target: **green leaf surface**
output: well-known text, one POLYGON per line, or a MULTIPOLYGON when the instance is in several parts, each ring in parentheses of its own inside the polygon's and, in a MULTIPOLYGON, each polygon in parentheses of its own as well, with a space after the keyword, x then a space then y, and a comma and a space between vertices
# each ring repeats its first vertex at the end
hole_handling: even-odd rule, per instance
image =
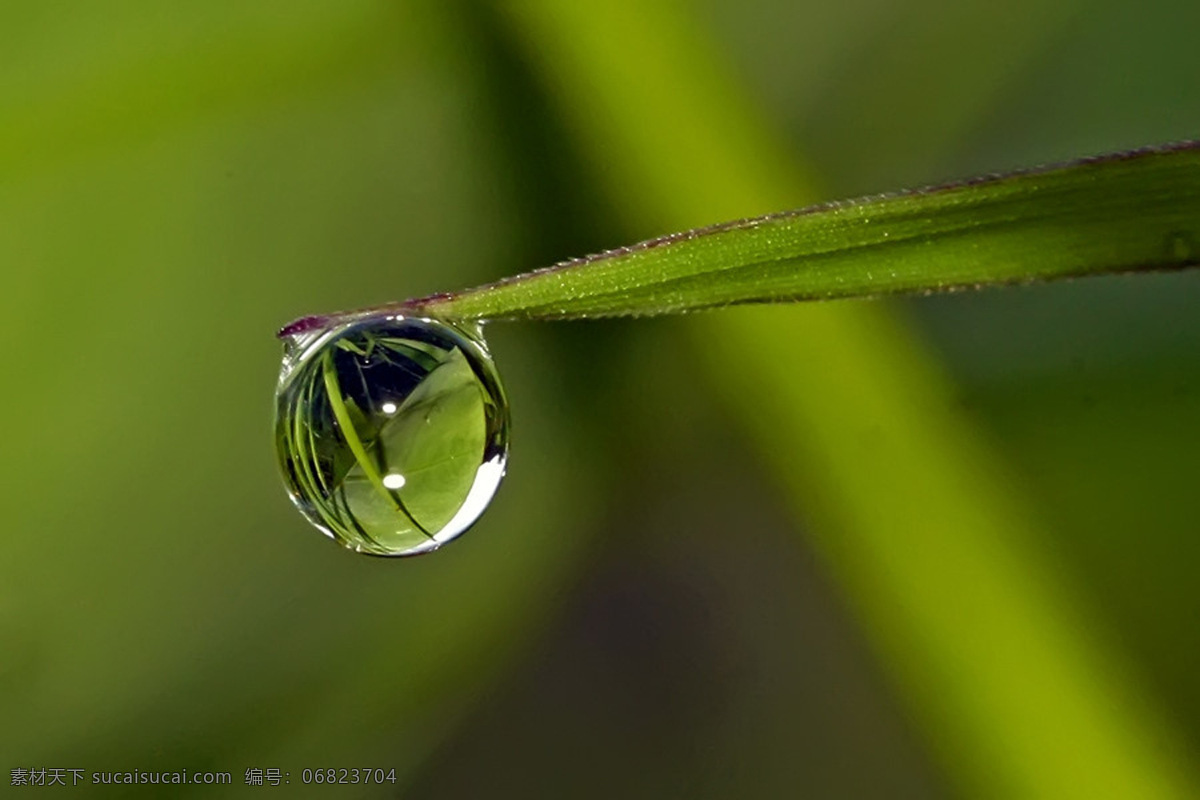
POLYGON ((557 319, 674 313, 742 303, 762 303, 937 291, 1117 272, 1178 269, 1200 263, 1200 144, 1191 142, 1089 159, 1054 168, 1016 173, 899 194, 821 205, 687 231, 563 263, 478 288, 375 309, 416 311, 446 319, 557 319))

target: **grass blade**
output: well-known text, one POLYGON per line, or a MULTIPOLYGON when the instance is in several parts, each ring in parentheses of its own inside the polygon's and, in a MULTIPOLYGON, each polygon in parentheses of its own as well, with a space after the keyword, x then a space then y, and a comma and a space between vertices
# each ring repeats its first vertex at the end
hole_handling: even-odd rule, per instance
POLYGON ((762 303, 936 291, 1108 273, 1179 269, 1200 263, 1200 142, 1190 142, 1088 159, 1053 168, 1021 172, 899 194, 817 206, 701 228, 570 261, 474 289, 381 307, 371 312, 398 310, 457 319, 554 319, 674 313, 742 303, 762 303))

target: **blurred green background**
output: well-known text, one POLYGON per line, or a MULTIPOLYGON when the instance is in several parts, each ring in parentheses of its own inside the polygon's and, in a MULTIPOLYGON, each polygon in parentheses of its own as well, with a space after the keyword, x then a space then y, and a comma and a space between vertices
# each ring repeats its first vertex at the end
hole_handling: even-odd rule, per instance
MULTIPOLYGON (((271 449, 271 402, 281 349, 272 332, 294 316, 459 288, 666 231, 626 151, 600 127, 581 137, 577 113, 594 99, 546 54, 573 44, 503 3, 364 0, 182 4, 5 3, 0 11, 0 319, 5 347, 0 498, 9 510, 0 561, 0 783, 16 768, 232 771, 232 788, 186 787, 191 795, 285 792, 242 785, 247 767, 285 769, 296 791, 304 767, 395 767, 397 783, 347 790, 348 797, 928 797, 1006 794, 955 767, 981 758, 971 741, 938 739, 914 696, 895 659, 913 632, 863 623, 861 587, 840 579, 819 531, 828 497, 789 494, 775 459, 752 440, 730 390, 756 400, 733 367, 719 389, 696 340, 721 334, 721 312, 693 319, 495 325, 488 335, 513 404, 514 442, 508 477, 491 510, 465 538, 431 557, 391 562, 343 553, 307 526, 285 498, 271 449)), ((713 60, 673 67, 655 29, 632 23, 619 82, 683 69, 701 88, 721 83, 707 107, 715 119, 761 118, 827 199, 1196 136, 1200 128, 1200 69, 1193 56, 1200 6, 1180 0, 1032 2, 700 0, 661 4, 713 60)), ((1119 662, 1120 679, 1170 734, 1163 759, 1194 776, 1200 751, 1200 491, 1200 279, 1185 274, 1102 279, 891 303, 949 376, 953 400, 1040 522, 1033 553, 1119 662)), ((634 108, 641 122, 686 146, 699 132, 634 108)), ((699 160, 683 182, 719 166, 699 160)), ((1020 692, 1020 652, 1010 673, 1020 692)))

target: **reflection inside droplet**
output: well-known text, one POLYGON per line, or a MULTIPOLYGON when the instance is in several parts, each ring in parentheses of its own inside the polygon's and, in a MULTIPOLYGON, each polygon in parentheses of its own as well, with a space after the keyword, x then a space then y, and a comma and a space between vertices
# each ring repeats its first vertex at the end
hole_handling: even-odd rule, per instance
POLYGON ((507 457, 508 409, 494 365, 477 331, 434 320, 392 316, 358 319, 334 328, 307 333, 286 346, 277 397, 276 440, 281 467, 294 503, 315 526, 349 549, 380 555, 412 555, 432 550, 462 533, 483 513, 498 488, 507 457))

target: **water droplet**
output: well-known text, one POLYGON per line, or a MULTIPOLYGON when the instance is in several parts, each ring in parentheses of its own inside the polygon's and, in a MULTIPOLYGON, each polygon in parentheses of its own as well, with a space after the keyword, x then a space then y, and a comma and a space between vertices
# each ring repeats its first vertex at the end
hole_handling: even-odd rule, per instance
POLYGON ((294 503, 310 522, 343 546, 364 553, 402 557, 431 551, 464 532, 478 519, 493 497, 504 473, 508 442, 508 408, 499 377, 477 326, 468 327, 427 319, 391 316, 362 318, 334 327, 300 333, 287 339, 277 395, 276 444, 285 481, 294 503))

